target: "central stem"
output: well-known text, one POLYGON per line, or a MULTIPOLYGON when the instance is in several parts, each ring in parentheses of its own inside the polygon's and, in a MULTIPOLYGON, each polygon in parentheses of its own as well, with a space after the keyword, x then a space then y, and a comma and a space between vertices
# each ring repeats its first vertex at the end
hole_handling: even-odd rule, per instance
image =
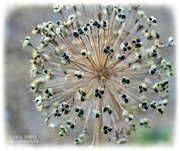
POLYGON ((95 139, 96 137, 96 145, 99 146, 101 145, 101 140, 102 136, 101 135, 102 121, 102 112, 101 112, 102 108, 102 104, 101 101, 103 100, 98 100, 97 106, 97 110, 101 113, 101 115, 97 120, 96 118, 96 131, 95 129, 96 133, 95 132, 96 136, 95 139))

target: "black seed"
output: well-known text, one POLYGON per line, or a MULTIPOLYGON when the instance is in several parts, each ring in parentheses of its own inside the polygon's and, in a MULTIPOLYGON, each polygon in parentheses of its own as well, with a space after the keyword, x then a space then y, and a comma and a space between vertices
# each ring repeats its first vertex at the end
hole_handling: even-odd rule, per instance
POLYGON ((148 108, 148 106, 144 106, 144 109, 147 110, 148 108))
POLYGON ((143 123, 140 123, 140 125, 143 125, 143 123))
POLYGON ((137 42, 134 40, 131 42, 135 44, 137 42))
POLYGON ((47 35, 51 38, 52 38, 52 34, 47 35))
POLYGON ((57 21, 57 25, 60 25, 60 21, 57 21))
POLYGON ((142 86, 139 86, 139 89, 142 89, 142 86))
POLYGON ((79 37, 79 34, 76 32, 75 33, 74 31, 73 36, 77 38, 79 37))
POLYGON ((78 79, 81 79, 82 77, 81 73, 80 75, 79 73, 77 76, 78 79))
POLYGON ((72 124, 68 121, 67 124, 68 125, 72 124))
POLYGON ((105 47, 104 52, 104 53, 108 53, 108 51, 105 47))
POLYGON ((32 91, 33 90, 37 87, 31 87, 32 91))
POLYGON ((147 89, 147 88, 143 88, 143 89, 146 93, 147 89))
POLYGON ((96 88, 95 93, 98 93, 100 91, 97 89, 96 88))
POLYGON ((145 126, 147 123, 148 122, 144 122, 145 126))
POLYGON ((147 102, 143 102, 142 105, 142 106, 146 106, 147 104, 147 102))
POLYGON ((98 114, 96 114, 95 117, 98 118, 101 116, 98 114))
POLYGON ((123 51, 127 51, 127 48, 125 47, 123 47, 123 51))
POLYGON ((84 101, 84 99, 85 98, 81 97, 81 101, 84 101))
POLYGON ((103 95, 104 93, 104 91, 99 91, 101 92, 99 93, 103 95))
POLYGON ((103 26, 104 28, 108 26, 106 25, 105 23, 103 26))
POLYGON ((67 104, 63 106, 66 108, 69 108, 69 105, 67 104))
POLYGON ((75 112, 79 112, 79 109, 77 108, 76 107, 75 112))
POLYGON ((157 107, 153 104, 149 105, 154 109, 157 107))
POLYGON ((57 116, 60 117, 62 115, 58 113, 57 116))
POLYGON ((125 42, 125 46, 128 46, 128 42, 125 42))
POLYGON ((166 82, 164 82, 165 85, 169 83, 167 80, 166 82))
POLYGON ((112 114, 112 110, 108 110, 108 114, 112 114))
POLYGON ((105 131, 108 127, 107 126, 103 126, 103 128, 105 131))
POLYGON ((63 108, 61 109, 62 113, 65 109, 63 108))
POLYGON ((131 121, 133 119, 130 117, 128 117, 129 121, 131 121))
POLYGON ((44 73, 47 74, 47 70, 44 70, 44 73))
POLYGON ((84 52, 80 53, 84 56, 87 54, 84 52))
POLYGON ((121 18, 122 16, 123 15, 119 14, 118 17, 121 18))
POLYGON ((79 33, 80 35, 84 34, 83 30, 80 30, 79 33))
POLYGON ((142 93, 143 91, 144 90, 139 90, 139 93, 142 93))
POLYGON ((151 34, 148 38, 148 39, 152 39, 153 37, 151 34))
POLYGON ((128 99, 124 99, 124 102, 127 103, 128 103, 128 99))
POLYGON ((106 130, 105 129, 104 134, 107 134, 109 132, 106 130))
POLYGON ((108 132, 111 132, 112 130, 112 128, 108 128, 108 132))
POLYGON ((64 58, 65 60, 69 60, 69 56, 65 56, 64 58))
POLYGON ((126 48, 129 50, 131 50, 131 47, 129 46, 126 48))
POLYGON ((97 26, 98 22, 96 21, 94 21, 93 26, 97 26))
POLYGON ((80 114, 84 114, 84 110, 80 110, 79 114, 80 112, 80 114))
POLYGON ((121 81, 124 83, 126 82, 126 79, 124 78, 123 77, 121 81))
POLYGON ((76 126, 72 125, 70 127, 71 129, 75 129, 73 128, 76 126))
POLYGON ((114 50, 112 49, 108 50, 111 52, 114 52, 114 50))
POLYGON ((86 96, 86 93, 84 92, 81 93, 82 96, 86 96))
POLYGON ((123 54, 121 57, 121 60, 125 60, 125 56, 123 54))
POLYGON ((126 19, 126 15, 123 14, 121 18, 124 19, 126 19))
POLYGON ((45 94, 48 94, 49 92, 47 88, 45 91, 45 94))
POLYGON ((153 51, 152 56, 156 57, 154 56, 157 56, 157 53, 154 53, 153 51))
POLYGON ((156 24, 158 22, 155 20, 151 21, 156 24))
POLYGON ((153 70, 152 69, 151 74, 155 74, 155 71, 153 70))
POLYGON ((126 83, 129 84, 130 82, 129 78, 128 80, 127 78, 126 83))
POLYGON ((162 104, 165 106, 167 106, 167 103, 162 104))
POLYGON ((95 97, 98 97, 99 95, 99 93, 97 93, 96 92, 95 97))
POLYGON ((158 93, 158 90, 156 89, 153 90, 157 93, 158 93))
POLYGON ((103 108, 103 112, 106 112, 108 109, 109 108, 105 107, 103 108))
POLYGON ((109 50, 110 48, 110 46, 108 46, 105 48, 109 50))
POLYGON ((99 24, 97 24, 97 28, 100 28, 102 26, 99 24))
POLYGON ((138 58, 141 59, 142 57, 142 55, 139 55, 138 58))
POLYGON ((156 38, 160 38, 160 36, 157 32, 156 34, 156 38))
POLYGON ((84 27, 84 30, 87 31, 89 29, 86 27, 84 27))
POLYGON ((137 43, 136 44, 135 43, 136 47, 141 47, 141 44, 137 43))
POLYGON ((126 95, 124 94, 123 93, 122 98, 126 98, 126 95))
POLYGON ((64 113, 67 114, 70 112, 67 110, 65 110, 64 113))
POLYGON ((34 60, 34 64, 37 64, 36 60, 35 62, 34 60))
POLYGON ((78 117, 82 117, 84 115, 80 113, 79 112, 78 117))
POLYGON ((65 54, 67 53, 64 53, 63 52, 62 57, 67 55, 65 54))
POLYGON ((138 43, 142 41, 140 39, 136 39, 137 44, 138 43))

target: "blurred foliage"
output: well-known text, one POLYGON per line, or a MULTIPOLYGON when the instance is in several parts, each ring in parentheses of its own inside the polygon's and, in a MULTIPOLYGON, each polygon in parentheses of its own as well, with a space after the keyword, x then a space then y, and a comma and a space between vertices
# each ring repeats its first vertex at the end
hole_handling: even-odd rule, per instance
POLYGON ((140 144, 145 145, 149 145, 161 143, 171 143, 172 141, 172 127, 168 126, 166 127, 165 127, 161 129, 153 128, 154 127, 150 128, 145 128, 139 129, 139 131, 136 135, 137 139, 139 143, 140 144))

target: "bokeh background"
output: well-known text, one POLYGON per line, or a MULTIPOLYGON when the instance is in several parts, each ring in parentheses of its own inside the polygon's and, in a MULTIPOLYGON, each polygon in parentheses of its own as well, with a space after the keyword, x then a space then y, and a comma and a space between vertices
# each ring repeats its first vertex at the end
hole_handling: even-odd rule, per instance
MULTIPOLYGON (((5 59, 4 64, 4 69, 5 105, 4 116, 6 131, 6 140, 8 144, 10 135, 36 135, 40 143, 32 145, 66 145, 71 139, 71 143, 74 138, 73 136, 69 136, 66 140, 61 139, 59 136, 50 129, 49 129, 44 121, 44 116, 39 113, 35 108, 34 103, 31 101, 35 98, 33 96, 29 91, 29 86, 31 82, 31 79, 29 75, 29 69, 30 65, 29 61, 31 56, 31 49, 27 49, 23 50, 21 46, 22 44, 21 39, 22 41, 26 35, 32 37, 33 44, 37 44, 35 39, 40 37, 36 36, 32 36, 31 31, 33 27, 40 23, 51 20, 53 21, 58 20, 60 16, 52 12, 52 6, 28 5, 13 5, 7 9, 5 23, 5 33, 4 37, 5 37, 4 55, 5 59)), ((161 116, 157 116, 157 114, 152 114, 151 116, 153 124, 151 129, 139 129, 134 136, 132 135, 126 145, 132 145, 136 144, 141 145, 149 145, 162 143, 165 144, 173 144, 176 115, 175 116, 176 104, 176 95, 175 84, 176 80, 175 47, 172 47, 167 49, 163 54, 172 65, 174 70, 174 77, 171 81, 171 94, 170 101, 167 108, 165 113, 161 116)), ((164 6, 146 6, 142 6, 146 12, 147 16, 156 16, 159 25, 155 28, 160 32, 162 42, 167 42, 168 37, 171 36, 175 38, 175 29, 174 22, 173 13, 168 7, 164 6)))

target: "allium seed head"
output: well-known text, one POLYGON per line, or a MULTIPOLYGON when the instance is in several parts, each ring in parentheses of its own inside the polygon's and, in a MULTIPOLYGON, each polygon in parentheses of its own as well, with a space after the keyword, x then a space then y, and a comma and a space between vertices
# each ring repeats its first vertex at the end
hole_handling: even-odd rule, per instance
POLYGON ((170 85, 169 80, 172 76, 172 69, 171 65, 161 54, 167 47, 174 46, 174 40, 171 36, 164 45, 160 39, 160 34, 154 28, 157 24, 157 19, 153 16, 148 17, 139 5, 131 5, 127 10, 120 6, 112 6, 92 5, 90 10, 86 5, 78 6, 67 6, 59 4, 53 6, 53 11, 59 14, 61 19, 54 22, 50 21, 37 25, 32 31, 33 34, 38 34, 42 37, 39 46, 34 46, 31 42, 30 37, 26 37, 22 45, 24 48, 28 46, 33 47, 32 56, 30 60, 31 66, 30 72, 31 76, 34 80, 31 84, 31 90, 35 97, 34 102, 38 111, 43 112, 46 116, 46 121, 49 127, 57 131, 60 137, 64 138, 72 133, 78 128, 82 128, 79 133, 74 139, 75 145, 81 145, 85 143, 87 139, 91 139, 92 144, 98 145, 105 139, 111 141, 111 137, 118 144, 126 143, 126 136, 131 134, 136 131, 138 127, 151 127, 151 120, 145 117, 145 113, 156 112, 160 115, 164 113, 168 103, 168 99, 170 95, 169 89, 170 85))

